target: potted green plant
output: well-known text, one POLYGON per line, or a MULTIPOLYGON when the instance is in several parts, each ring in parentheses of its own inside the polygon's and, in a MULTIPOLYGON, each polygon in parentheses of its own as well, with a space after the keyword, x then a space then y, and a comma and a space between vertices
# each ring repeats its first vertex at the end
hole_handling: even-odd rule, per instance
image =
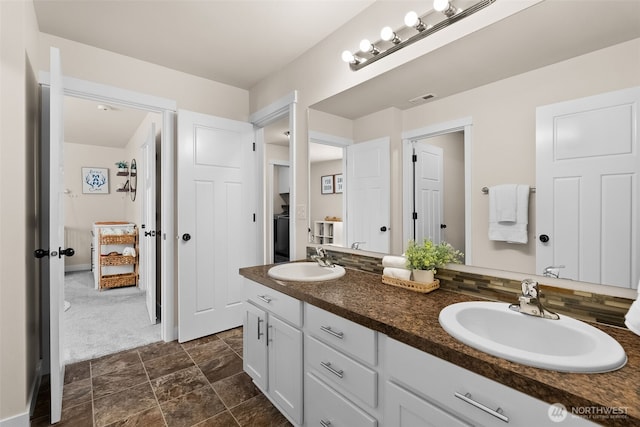
POLYGON ((119 161, 114 164, 118 167, 118 172, 128 172, 128 163, 125 161, 119 161))
POLYGON ((449 243, 443 242, 436 244, 429 239, 425 239, 421 245, 410 239, 405 255, 407 262, 407 267, 412 270, 413 277, 414 281, 429 283, 434 282, 434 275, 437 269, 442 267, 449 263, 459 263, 464 255, 459 251, 452 247, 449 243))

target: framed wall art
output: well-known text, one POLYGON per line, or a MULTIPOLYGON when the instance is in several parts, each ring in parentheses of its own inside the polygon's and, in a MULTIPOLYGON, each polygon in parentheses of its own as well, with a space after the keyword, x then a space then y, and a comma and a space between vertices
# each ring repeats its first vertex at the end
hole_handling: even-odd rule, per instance
POLYGON ((82 190, 83 194, 109 194, 109 172, 108 168, 88 167, 82 167, 82 190))
POLYGON ((344 183, 343 178, 343 174, 335 174, 334 177, 335 193, 343 193, 344 183))
POLYGON ((333 194, 334 192, 334 182, 333 180, 334 176, 332 175, 328 175, 326 176, 322 176, 321 179, 321 194, 333 194))

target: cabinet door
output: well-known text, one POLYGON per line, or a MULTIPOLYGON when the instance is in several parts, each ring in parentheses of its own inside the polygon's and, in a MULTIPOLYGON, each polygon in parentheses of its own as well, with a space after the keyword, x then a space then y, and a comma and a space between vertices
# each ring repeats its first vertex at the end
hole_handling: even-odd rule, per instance
POLYGON ((385 385, 385 418, 386 424, 399 427, 413 427, 468 426, 470 425, 444 411, 425 400, 391 382, 387 381, 385 385))
POLYGON ((273 316, 270 316, 268 330, 268 353, 269 375, 269 396, 277 403, 281 410, 286 411, 290 418, 297 423, 302 424, 303 383, 302 378, 302 332, 273 316))
POLYGON ((262 390, 266 392, 268 386, 267 363, 267 316, 266 312, 248 303, 245 304, 246 309, 244 318, 243 353, 243 366, 244 370, 262 390))

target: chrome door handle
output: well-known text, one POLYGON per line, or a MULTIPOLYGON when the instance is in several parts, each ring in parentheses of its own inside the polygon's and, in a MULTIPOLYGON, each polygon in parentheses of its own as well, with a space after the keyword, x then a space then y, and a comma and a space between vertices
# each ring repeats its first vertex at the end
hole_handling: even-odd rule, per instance
POLYGON ((321 362, 321 366, 323 367, 333 374, 340 378, 343 378, 344 374, 344 371, 342 370, 338 370, 332 367, 331 363, 329 362, 321 362))
POLYGON ((257 298, 266 303, 269 303, 273 300, 265 295, 258 295, 257 298))
POLYGON ((344 337, 344 333, 342 332, 331 330, 333 329, 329 326, 321 326, 321 330, 331 335, 340 339, 343 339, 344 337))
POLYGON ((472 399, 471 393, 460 394, 462 393, 455 392, 454 395, 458 398, 487 413, 497 418, 506 423, 509 423, 509 418, 503 414, 502 408, 498 408, 495 410, 492 409, 483 404, 472 399))
POLYGON ((260 340, 261 336, 265 334, 260 330, 261 323, 265 321, 264 320, 258 317, 257 324, 257 340, 260 340))
POLYGON ((333 424, 329 421, 326 421, 322 419, 320 421, 320 425, 323 427, 329 427, 333 424))

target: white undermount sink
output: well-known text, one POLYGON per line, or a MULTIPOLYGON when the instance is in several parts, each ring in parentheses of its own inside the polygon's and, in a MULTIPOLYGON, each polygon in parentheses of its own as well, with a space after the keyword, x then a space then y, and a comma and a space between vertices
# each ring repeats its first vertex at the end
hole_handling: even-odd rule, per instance
POLYGON ((509 304, 498 302, 480 302, 454 303, 441 311, 439 317, 440 324, 451 336, 468 345, 486 353, 528 366, 564 372, 587 373, 595 373, 611 371, 621 368, 626 364, 627 358, 624 350, 618 342, 606 333, 584 322, 562 315, 559 320, 551 320, 520 313, 509 309, 509 304))
POLYGON ((342 277, 346 273, 343 267, 336 265, 332 267, 325 267, 321 266, 316 262, 294 262, 277 265, 269 269, 268 276, 275 279, 289 281, 301 281, 308 282, 323 281, 335 279, 342 277))

